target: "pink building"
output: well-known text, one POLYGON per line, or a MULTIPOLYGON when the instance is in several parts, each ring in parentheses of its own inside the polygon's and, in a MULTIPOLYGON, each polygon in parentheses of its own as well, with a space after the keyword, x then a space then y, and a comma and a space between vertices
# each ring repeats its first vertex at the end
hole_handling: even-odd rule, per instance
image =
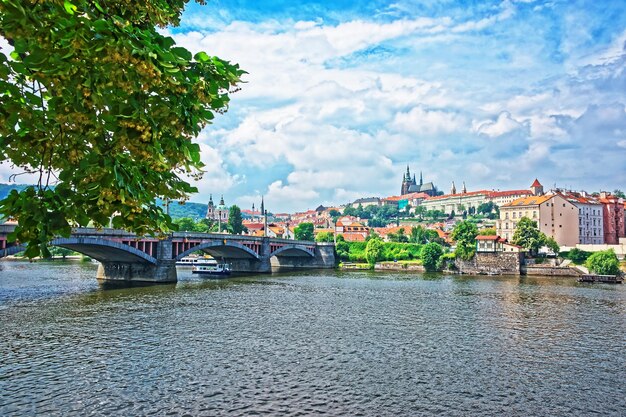
POLYGON ((619 238, 626 237, 624 210, 624 202, 622 199, 605 192, 601 192, 599 200, 603 207, 604 244, 619 244, 619 238))

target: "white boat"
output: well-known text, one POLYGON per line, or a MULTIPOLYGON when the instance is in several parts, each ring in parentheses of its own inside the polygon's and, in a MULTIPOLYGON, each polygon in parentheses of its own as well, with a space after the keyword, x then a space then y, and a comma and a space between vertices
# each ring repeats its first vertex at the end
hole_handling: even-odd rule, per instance
POLYGON ((181 266, 188 265, 186 266, 202 265, 217 266, 217 261, 212 258, 201 257, 195 256, 190 256, 188 257, 184 257, 177 261, 176 260, 176 265, 181 266))
POLYGON ((217 264, 215 265, 197 265, 193 266, 192 271, 193 274, 201 274, 208 275, 225 276, 230 275, 231 271, 230 270, 230 266, 227 264, 217 264))

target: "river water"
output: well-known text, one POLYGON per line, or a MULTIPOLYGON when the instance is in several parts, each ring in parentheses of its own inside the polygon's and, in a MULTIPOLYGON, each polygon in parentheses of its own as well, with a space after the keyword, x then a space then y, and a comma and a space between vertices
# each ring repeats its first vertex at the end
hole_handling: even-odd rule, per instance
POLYGON ((193 277, 189 270, 179 269, 179 284, 119 289, 101 288, 95 279, 95 264, 66 262, 34 263, 4 261, 0 263, 0 416, 49 415, 118 415, 122 416, 217 415, 467 416, 626 415, 624 388, 626 380, 626 286, 577 284, 573 279, 502 277, 468 277, 388 273, 317 271, 211 280, 193 277))

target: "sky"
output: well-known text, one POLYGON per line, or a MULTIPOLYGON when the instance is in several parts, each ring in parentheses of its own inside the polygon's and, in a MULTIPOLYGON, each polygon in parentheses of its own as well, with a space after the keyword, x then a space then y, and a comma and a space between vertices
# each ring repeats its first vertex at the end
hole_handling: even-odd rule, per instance
POLYGON ((453 180, 458 187, 465 181, 468 190, 528 188, 536 177, 548 188, 559 187, 588 191, 626 189, 626 1, 524 0, 486 1, 413 0, 327 1, 211 0, 204 6, 190 2, 179 25, 163 31, 192 52, 203 51, 238 64, 248 72, 241 90, 232 95, 229 112, 220 116, 198 136, 206 172, 190 201, 207 202, 209 194, 246 209, 263 199, 271 212, 297 211, 346 203, 360 197, 398 195, 406 165, 448 194, 453 180))

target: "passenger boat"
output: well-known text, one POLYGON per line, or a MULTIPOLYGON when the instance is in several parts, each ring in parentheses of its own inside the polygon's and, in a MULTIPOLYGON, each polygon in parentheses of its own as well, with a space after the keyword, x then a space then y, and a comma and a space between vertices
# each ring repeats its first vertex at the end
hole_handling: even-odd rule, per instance
POLYGON ((177 266, 183 266, 188 265, 186 266, 203 265, 210 265, 214 266, 217 265, 217 261, 212 258, 201 257, 195 256, 182 257, 179 261, 175 261, 177 266))
POLYGON ((193 266, 192 271, 193 274, 198 274, 220 276, 227 276, 231 274, 230 265, 221 263, 223 264, 207 265, 197 265, 193 266))

